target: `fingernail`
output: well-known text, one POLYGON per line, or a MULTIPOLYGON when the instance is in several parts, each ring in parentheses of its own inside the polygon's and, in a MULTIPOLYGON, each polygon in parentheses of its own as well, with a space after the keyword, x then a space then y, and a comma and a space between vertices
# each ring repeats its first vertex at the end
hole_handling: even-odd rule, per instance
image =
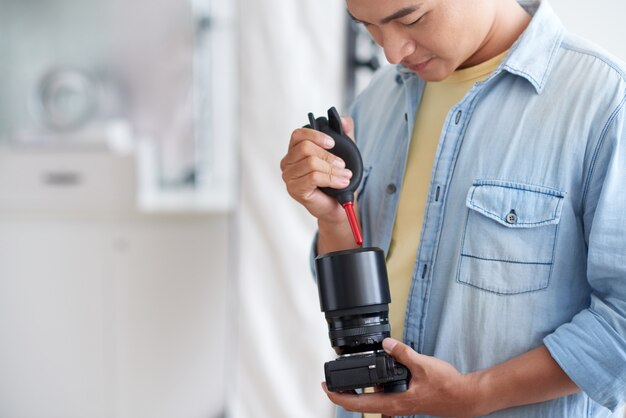
POLYGON ((333 165, 339 168, 344 168, 345 166, 345 162, 341 159, 337 158, 332 161, 332 163, 333 165))
POLYGON ((352 172, 348 169, 343 169, 339 171, 339 175, 342 177, 347 178, 351 178, 352 176, 352 172))
POLYGON ((387 353, 391 353, 391 352, 393 349, 398 343, 399 342, 391 338, 385 338, 383 341, 382 346, 383 344, 383 348, 387 353))
POLYGON ((324 139, 324 146, 327 148, 333 148, 335 144, 335 142, 332 138, 328 137, 324 139))
POLYGON ((345 186, 346 186, 351 182, 348 179, 344 178, 340 178, 338 181, 340 185, 345 186))

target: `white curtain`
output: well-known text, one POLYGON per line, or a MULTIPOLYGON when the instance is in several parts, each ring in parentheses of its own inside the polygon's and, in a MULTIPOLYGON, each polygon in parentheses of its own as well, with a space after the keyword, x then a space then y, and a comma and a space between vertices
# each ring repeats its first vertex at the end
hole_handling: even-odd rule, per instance
POLYGON ((323 363, 333 358, 323 315, 320 311, 317 290, 309 271, 308 254, 314 229, 314 219, 288 196, 281 178, 279 163, 287 148, 291 130, 307 123, 307 112, 323 113, 332 105, 341 106, 342 96, 345 4, 340 0, 240 0, 241 134, 241 195, 237 222, 238 274, 236 311, 238 330, 236 341, 230 341, 236 375, 229 388, 228 415, 234 418, 329 417, 333 415, 333 407, 321 390, 320 383, 323 379, 323 363))

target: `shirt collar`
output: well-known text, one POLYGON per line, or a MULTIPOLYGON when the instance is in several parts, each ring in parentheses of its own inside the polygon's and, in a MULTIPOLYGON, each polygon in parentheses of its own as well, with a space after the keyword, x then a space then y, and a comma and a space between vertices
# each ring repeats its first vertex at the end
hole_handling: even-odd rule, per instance
MULTIPOLYGON (((553 65, 555 52, 561 44, 564 33, 564 27, 546 0, 517 0, 520 4, 533 18, 521 36, 513 45, 495 73, 504 70, 524 78, 530 82, 538 93, 542 92, 553 65)), ((399 63, 396 70, 405 77, 410 77, 416 73, 399 63)))
POLYGON ((521 36, 512 47, 507 57, 503 60, 502 69, 527 79, 534 87, 538 93, 542 93, 554 62, 554 57, 563 40, 564 32, 563 26, 547 1, 532 0, 519 2, 533 17, 529 25, 521 36))

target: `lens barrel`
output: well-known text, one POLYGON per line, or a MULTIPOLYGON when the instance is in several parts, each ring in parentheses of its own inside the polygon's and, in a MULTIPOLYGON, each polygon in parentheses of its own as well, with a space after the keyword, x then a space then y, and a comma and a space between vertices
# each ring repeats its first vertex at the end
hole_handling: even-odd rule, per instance
POLYGON ((334 350, 340 355, 379 350, 382 348, 382 340, 390 335, 390 328, 388 318, 388 305, 391 301, 384 256, 384 252, 379 248, 371 247, 330 253, 319 256, 315 260, 321 309, 325 314, 329 329, 329 337, 334 350))

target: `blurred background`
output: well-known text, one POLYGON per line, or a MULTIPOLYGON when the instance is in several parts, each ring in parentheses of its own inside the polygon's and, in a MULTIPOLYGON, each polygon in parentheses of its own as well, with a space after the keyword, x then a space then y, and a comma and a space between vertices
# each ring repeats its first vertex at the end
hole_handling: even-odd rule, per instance
MULTIPOLYGON (((314 229, 313 219, 287 195, 280 176, 279 164, 293 129, 306 123, 308 111, 320 114, 333 104, 343 111, 384 59, 365 34, 348 21, 342 0, 0 0, 0 418, 101 418, 332 417, 332 406, 321 391, 322 364, 333 357, 308 264, 308 253, 314 229)), ((626 60, 624 3, 612 1, 552 0, 552 4, 568 28, 626 60)))

